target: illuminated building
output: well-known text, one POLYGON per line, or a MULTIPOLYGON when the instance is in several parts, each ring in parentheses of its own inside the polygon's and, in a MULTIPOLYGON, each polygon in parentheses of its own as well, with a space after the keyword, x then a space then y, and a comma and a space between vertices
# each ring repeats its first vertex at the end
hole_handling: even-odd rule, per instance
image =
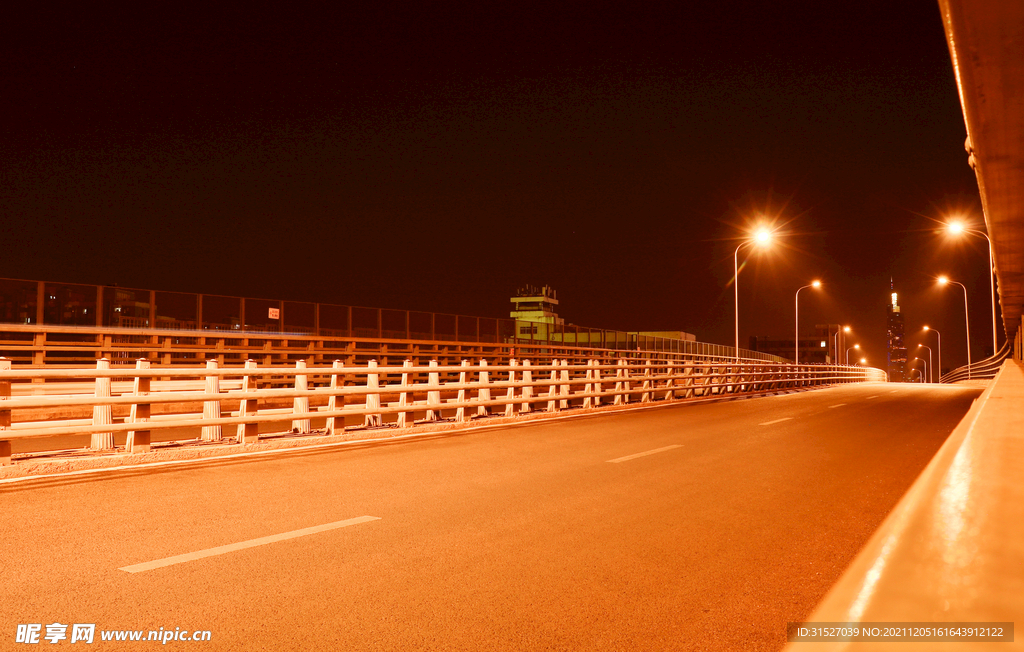
POLYGON ((887 368, 890 382, 906 382, 907 351, 904 338, 905 332, 904 318, 898 303, 898 294, 894 289, 891 280, 891 291, 890 300, 887 306, 887 368))

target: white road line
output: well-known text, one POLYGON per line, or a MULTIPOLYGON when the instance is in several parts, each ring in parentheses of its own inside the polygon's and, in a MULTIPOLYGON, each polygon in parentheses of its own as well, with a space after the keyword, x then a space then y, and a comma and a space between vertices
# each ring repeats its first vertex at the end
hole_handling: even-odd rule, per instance
POLYGON ((664 447, 618 458, 606 461, 609 463, 618 463, 649 455, 650 455, 681 447, 683 445, 672 445, 664 447))
POLYGON ((839 403, 841 404, 837 404, 829 406, 828 407, 829 409, 843 406, 847 405, 844 403, 839 403))
POLYGON ((868 400, 873 399, 878 397, 878 395, 874 395, 866 398, 865 400, 868 400))
POLYGON ((777 423, 783 422, 792 419, 792 417, 785 417, 783 418, 782 418, 766 422, 760 424, 758 425, 764 426, 771 425, 777 423))
POLYGON ((118 569, 130 573, 137 573, 223 554, 331 530, 376 520, 380 517, 366 516, 354 518, 249 540, 156 560, 127 566, 118 569))

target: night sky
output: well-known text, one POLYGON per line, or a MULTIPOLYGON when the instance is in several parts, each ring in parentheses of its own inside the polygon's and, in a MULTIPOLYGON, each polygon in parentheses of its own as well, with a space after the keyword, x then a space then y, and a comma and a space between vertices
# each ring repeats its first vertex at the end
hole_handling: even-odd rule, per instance
POLYGON ((627 330, 686 330, 705 342, 733 343, 732 255, 739 238, 762 214, 781 228, 780 247, 752 257, 740 276, 741 335, 791 335, 795 289, 821 277, 826 288, 801 292, 801 324, 849 322, 873 365, 884 367, 885 308, 892 276, 912 333, 925 323, 942 330, 944 367, 965 363, 963 298, 958 287, 937 289, 933 277, 946 272, 969 288, 974 357, 991 345, 991 319, 984 239, 954 245, 935 233, 937 220, 954 211, 981 220, 977 186, 963 146, 965 129, 937 4, 917 1, 900 3, 766 2, 664 3, 356 3, 305 9, 279 3, 184 10, 173 4, 115 9, 65 6, 6 16, 0 57, 0 182, 0 276, 508 317, 511 292, 520 284, 549 284, 557 289, 564 319, 573 324, 627 330))

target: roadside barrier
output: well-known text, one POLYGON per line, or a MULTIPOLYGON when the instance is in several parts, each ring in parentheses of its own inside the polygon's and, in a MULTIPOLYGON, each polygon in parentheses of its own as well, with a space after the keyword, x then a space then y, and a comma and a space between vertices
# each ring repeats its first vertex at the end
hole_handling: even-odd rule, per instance
POLYGON ((150 451, 153 430, 190 428, 199 430, 202 441, 246 444, 259 441, 258 423, 291 422, 291 432, 309 433, 312 419, 326 419, 323 431, 331 435, 345 431, 345 417, 360 417, 361 422, 348 428, 398 426, 444 421, 464 422, 491 415, 512 416, 534 412, 558 413, 562 410, 780 391, 887 379, 879 369, 838 365, 804 365, 695 356, 687 360, 641 360, 621 358, 614 362, 593 359, 572 364, 566 359, 537 364, 512 358, 497 366, 482 358, 476 365, 441 366, 434 360, 425 365, 378 366, 375 360, 364 366, 346 366, 339 360, 331 366, 309 367, 301 360, 292 367, 261 367, 252 359, 237 367, 223 368, 215 360, 190 368, 153 368, 148 360, 139 359, 134 367, 112 368, 105 358, 88 368, 14 368, 9 360, 0 359, 0 464, 10 464, 12 440, 90 434, 93 450, 114 450, 114 433, 127 432, 126 452, 137 453, 150 451))

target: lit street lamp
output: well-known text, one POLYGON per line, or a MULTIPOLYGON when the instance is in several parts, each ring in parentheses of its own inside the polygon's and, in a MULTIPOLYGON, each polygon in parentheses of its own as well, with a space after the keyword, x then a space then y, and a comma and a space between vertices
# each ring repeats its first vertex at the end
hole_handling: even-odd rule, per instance
POLYGON ((950 283, 958 285, 964 290, 965 310, 965 314, 967 342, 968 370, 968 379, 971 379, 971 371, 970 367, 971 363, 970 342, 967 292, 965 286, 961 283, 949 279, 945 276, 940 276, 937 280, 940 285, 944 286, 950 283))
POLYGON ((938 348, 937 352, 938 362, 938 379, 941 384, 941 375, 942 371, 941 360, 941 335, 939 331, 932 329, 927 325, 923 327, 923 331, 929 332, 927 331, 935 332, 938 337, 938 348))
MULTIPOLYGON (((927 346, 922 344, 918 344, 918 347, 927 349, 929 351, 928 368, 934 370, 934 367, 932 365, 932 352, 931 348, 927 346)), ((929 382, 933 382, 931 374, 928 377, 929 382)))
POLYGON ((798 304, 799 292, 803 289, 811 287, 816 288, 816 289, 821 287, 821 283, 818 279, 809 284, 810 285, 803 286, 796 291, 795 298, 795 321, 796 325, 795 338, 795 353, 794 362, 799 364, 799 335, 798 314, 799 316, 798 304))
POLYGON ((924 373, 920 375, 922 384, 926 376, 928 376, 928 365, 927 361, 918 357, 913 358, 916 361, 920 359, 924 366, 924 373))
POLYGON ((755 244, 763 248, 768 246, 771 242, 772 238, 772 232, 767 229, 762 227, 755 232, 752 238, 740 243, 737 247, 734 253, 734 275, 733 279, 734 289, 735 336, 735 357, 738 362, 739 356, 739 329, 738 306, 738 252, 742 247, 755 244))
MULTIPOLYGON (((833 349, 835 353, 835 363, 838 364, 839 356, 838 357, 839 347, 839 338, 840 332, 847 333, 851 332, 851 326, 844 326, 837 330, 833 337, 833 349)), ((845 342, 845 336, 844 338, 844 344, 845 342)), ((847 363, 848 365, 848 358, 847 363)))
POLYGON ((991 296, 992 318, 993 353, 998 350, 997 335, 996 299, 994 283, 994 275, 995 273, 992 243, 988 235, 981 231, 969 229, 961 222, 954 221, 947 224, 947 229, 950 234, 957 235, 962 233, 966 233, 985 238, 988 243, 989 255, 989 275, 991 296))
POLYGON ((846 362, 848 366, 849 364, 849 354, 850 350, 856 349, 860 350, 860 346, 859 344, 855 344, 854 346, 847 349, 846 352, 846 362))

